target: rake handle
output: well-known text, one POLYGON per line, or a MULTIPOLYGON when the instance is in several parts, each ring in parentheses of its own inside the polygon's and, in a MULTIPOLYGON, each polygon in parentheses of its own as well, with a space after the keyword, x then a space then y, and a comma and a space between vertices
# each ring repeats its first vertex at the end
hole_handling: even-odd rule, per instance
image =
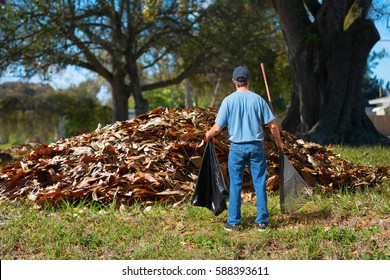
MULTIPOLYGON (((266 91, 267 93, 269 106, 273 114, 274 114, 274 110, 272 104, 272 102, 269 90, 267 81, 266 76, 265 70, 264 63, 261 63, 261 67, 264 81, 266 87, 266 91)), ((276 139, 274 135, 272 135, 273 141, 278 151, 283 154, 283 152, 278 145, 276 139)))
POLYGON ((273 106, 272 107, 272 102, 268 86, 265 70, 264 63, 261 63, 261 66, 263 77, 265 84, 268 100, 270 107, 273 113, 274 113, 273 106))

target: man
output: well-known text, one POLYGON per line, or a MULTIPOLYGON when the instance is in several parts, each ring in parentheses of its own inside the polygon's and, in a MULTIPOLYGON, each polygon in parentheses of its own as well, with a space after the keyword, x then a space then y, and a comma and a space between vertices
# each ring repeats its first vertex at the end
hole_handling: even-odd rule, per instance
POLYGON ((228 218, 224 229, 231 231, 239 226, 241 221, 241 192, 245 165, 248 161, 250 168, 253 182, 256 194, 257 217, 255 221, 259 231, 266 231, 268 224, 268 216, 266 186, 266 157, 263 145, 264 136, 263 135, 262 125, 267 124, 276 140, 279 149, 283 149, 283 144, 281 140, 280 133, 273 114, 265 100, 257 94, 249 90, 250 74, 248 68, 244 66, 240 66, 234 69, 232 81, 235 86, 236 91, 232 93, 223 100, 216 118, 214 126, 210 130, 206 132, 205 138, 208 140, 220 133, 223 128, 228 126, 228 138, 230 142, 230 148, 228 160, 228 166, 230 181, 230 193, 228 211, 228 218))

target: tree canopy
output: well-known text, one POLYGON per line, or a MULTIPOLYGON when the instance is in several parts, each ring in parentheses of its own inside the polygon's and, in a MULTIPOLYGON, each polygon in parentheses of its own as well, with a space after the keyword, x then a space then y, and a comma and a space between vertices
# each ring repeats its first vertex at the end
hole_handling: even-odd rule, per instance
POLYGON ((191 56, 185 62, 172 57, 177 48, 194 39, 193 34, 196 30, 196 26, 202 17, 199 11, 203 1, 168 1, 148 0, 122 1, 63 0, 47 1, 11 0, 2 6, 0 21, 1 30, 0 35, 0 70, 4 70, 11 66, 23 66, 27 75, 39 71, 46 73, 69 65, 73 65, 87 69, 100 75, 111 85, 113 96, 114 120, 127 119, 127 100, 131 95, 134 99, 137 113, 146 112, 148 105, 142 94, 142 90, 149 90, 176 83, 188 75, 192 71, 194 66, 204 55, 193 51, 191 56), (149 84, 141 82, 162 59, 168 59, 175 76, 149 84))
MULTIPOLYGON (((266 61, 271 72, 276 68, 288 68, 287 61, 279 58, 285 51, 280 43, 281 37, 275 18, 268 6, 261 10, 252 9, 247 1, 218 0, 214 1, 192 1, 124 0, 118 1, 98 0, 67 0, 45 1, 9 0, 1 11, 0 70, 15 69, 22 66, 27 76, 39 71, 47 74, 70 65, 85 68, 98 74, 110 84, 113 97, 114 120, 127 119, 127 107, 129 96, 133 97, 137 115, 148 110, 148 102, 141 93, 175 84, 192 75, 191 83, 198 87, 202 82, 196 74, 210 75, 204 80, 217 80, 220 76, 227 77, 237 64, 246 64, 254 70, 255 77, 259 77, 259 63, 266 61)), ((274 85, 287 85, 279 81, 274 85)), ((280 88, 279 92, 286 92, 280 88)), ((254 83, 259 83, 258 79, 254 83)))

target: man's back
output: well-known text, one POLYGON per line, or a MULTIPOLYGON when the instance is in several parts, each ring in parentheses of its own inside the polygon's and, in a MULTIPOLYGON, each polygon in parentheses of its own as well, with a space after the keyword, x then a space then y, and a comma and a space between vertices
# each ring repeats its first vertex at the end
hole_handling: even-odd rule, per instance
POLYGON ((258 141, 263 141, 262 124, 266 124, 275 119, 273 115, 265 101, 262 97, 255 93, 250 91, 236 91, 225 98, 222 103, 216 120, 216 123, 222 127, 228 126, 228 130, 229 140, 234 143, 238 143, 258 141))

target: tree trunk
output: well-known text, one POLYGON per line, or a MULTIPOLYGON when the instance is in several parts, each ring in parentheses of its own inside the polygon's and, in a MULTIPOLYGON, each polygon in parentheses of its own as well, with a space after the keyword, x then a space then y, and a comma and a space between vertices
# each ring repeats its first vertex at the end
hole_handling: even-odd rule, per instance
POLYGON ((189 79, 185 79, 185 108, 192 108, 192 100, 191 89, 191 85, 189 79))
POLYGON ((271 2, 278 15, 285 39, 287 44, 294 85, 291 103, 288 113, 282 124, 283 128, 302 137, 307 140, 322 144, 341 143, 354 145, 375 144, 389 145, 390 140, 379 133, 366 115, 361 90, 361 85, 369 52, 380 37, 372 21, 366 18, 371 1, 357 0, 353 1, 343 0, 336 1, 330 0, 319 2, 310 0, 302 1, 275 0, 271 2), (308 9, 314 15, 312 22, 308 14, 308 9))
POLYGON ((209 107, 214 108, 218 107, 217 106, 217 96, 220 85, 221 77, 219 77, 218 76, 217 81, 214 87, 213 92, 213 97, 211 102, 209 106, 209 107))
POLYGON ((141 86, 138 80, 136 83, 135 81, 131 84, 133 84, 132 90, 132 94, 134 101, 135 107, 135 111, 136 115, 138 115, 146 113, 149 109, 149 104, 147 100, 143 98, 141 87, 141 86))
POLYGON ((132 57, 129 63, 130 64, 129 73, 129 77, 131 82, 130 87, 132 97, 133 96, 135 107, 135 111, 136 115, 138 115, 143 114, 147 112, 149 108, 149 104, 147 100, 143 98, 141 85, 137 69, 136 60, 132 57))
POLYGON ((10 114, 10 113, 6 111, 2 111, 1 113, 0 111, 0 124, 1 122, 0 129, 0 144, 6 144, 9 142, 9 138, 11 130, 10 119, 11 119, 8 114, 10 114))
POLYGON ((128 118, 128 101, 130 94, 129 90, 124 81, 119 79, 115 79, 111 85, 112 89, 113 105, 113 121, 120 121, 127 120, 128 118))
POLYGON ((56 140, 58 140, 64 137, 64 131, 63 124, 65 117, 61 116, 58 119, 57 127, 56 140))
POLYGON ((143 98, 142 91, 136 65, 130 65, 129 69, 127 74, 123 74, 126 72, 118 66, 115 72, 114 78, 112 82, 111 81, 113 100, 113 121, 120 121, 129 119, 128 106, 128 100, 131 95, 134 101, 135 107, 135 114, 138 115, 146 113, 148 110, 148 101, 143 98), (130 84, 126 84, 127 80, 131 81, 130 84))

